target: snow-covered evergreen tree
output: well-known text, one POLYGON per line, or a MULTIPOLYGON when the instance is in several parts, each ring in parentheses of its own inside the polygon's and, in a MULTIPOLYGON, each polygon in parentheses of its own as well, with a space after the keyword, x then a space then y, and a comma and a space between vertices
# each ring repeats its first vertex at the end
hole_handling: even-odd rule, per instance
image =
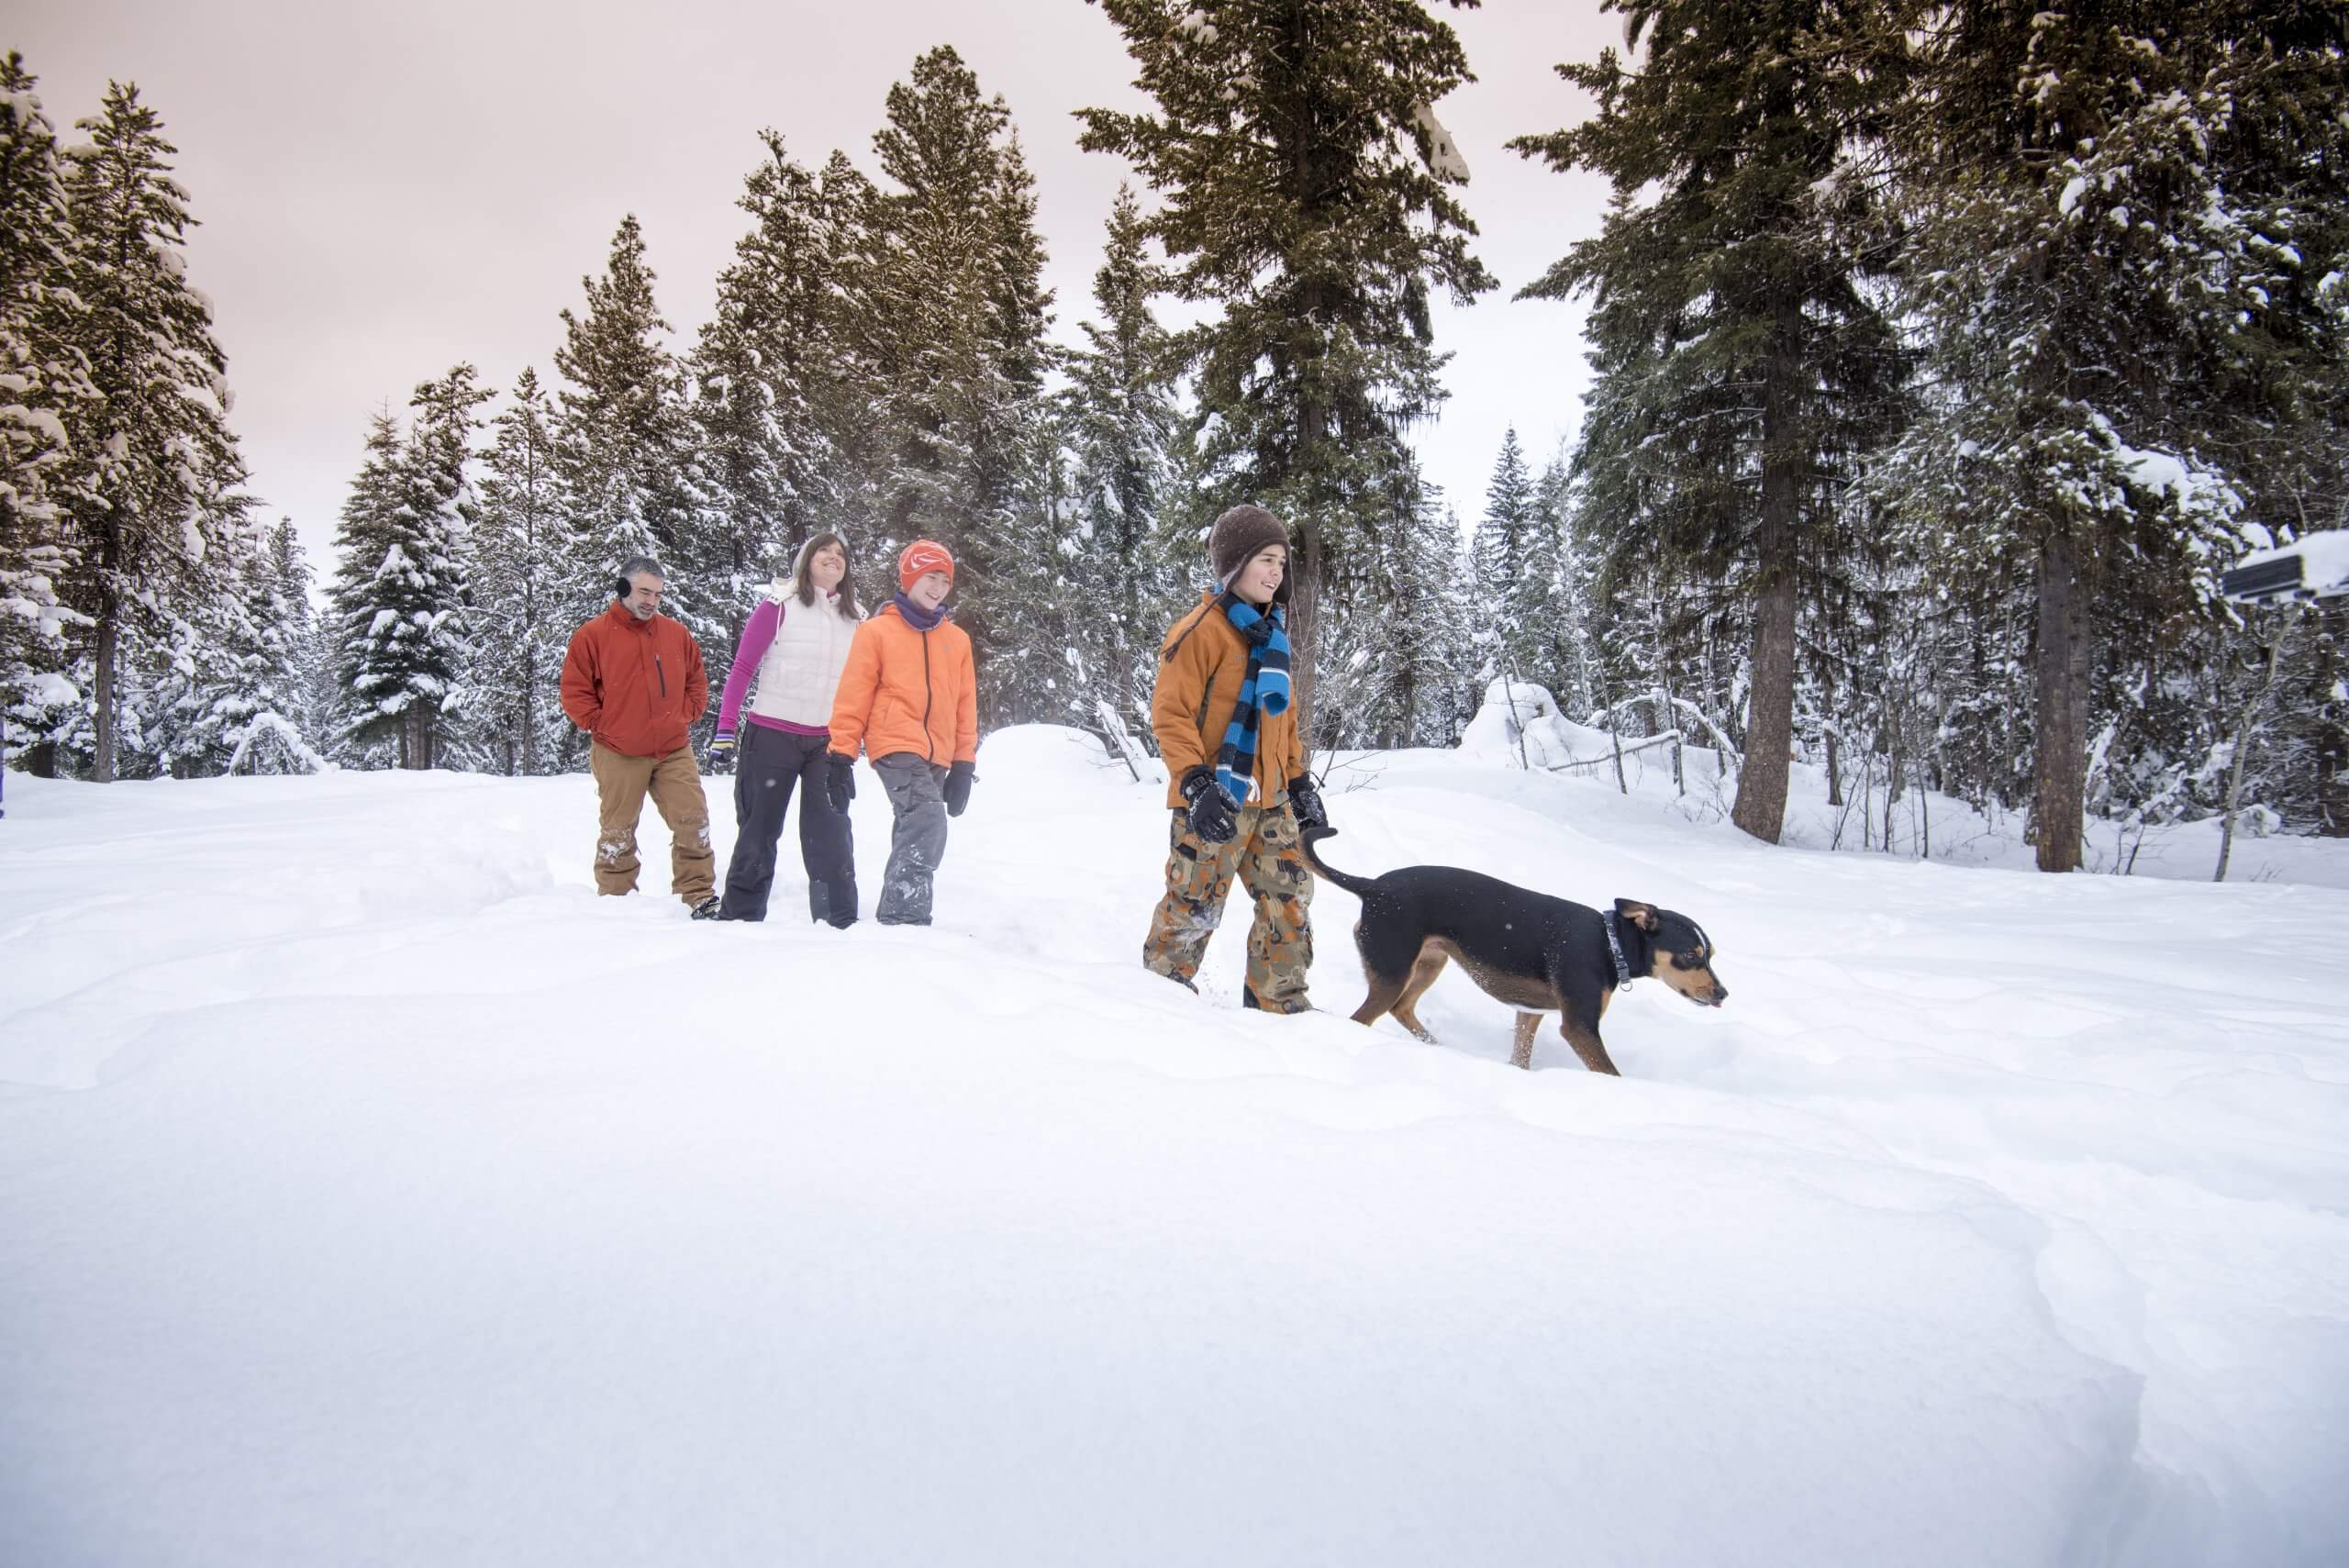
POLYGON ((727 625, 720 613, 726 587, 695 581, 684 567, 705 557, 691 535, 696 519, 685 481, 694 440, 681 370, 662 338, 670 328, 659 314, 640 225, 629 214, 617 231, 603 277, 582 279, 587 300, 584 314, 562 311, 566 338, 554 361, 563 379, 552 436, 565 512, 576 537, 568 617, 574 624, 606 609, 619 565, 638 554, 661 560, 670 574, 662 611, 684 623, 708 651, 726 644, 727 625))
POLYGON ((849 408, 848 333, 843 318, 842 273, 859 241, 857 227, 869 210, 869 189, 852 171, 821 179, 791 159, 780 136, 770 130, 763 136, 767 157, 748 175, 739 205, 754 219, 718 279, 716 312, 702 331, 687 369, 699 445, 693 471, 701 554, 691 569, 723 602, 729 633, 737 631, 761 588, 815 531, 828 528, 852 535, 864 521, 847 501, 857 489, 841 426, 870 416, 849 408))
POLYGON ((72 404, 66 423, 70 450, 55 484, 70 534, 66 601, 90 619, 75 684, 88 695, 70 742, 86 744, 90 777, 104 783, 117 776, 122 748, 122 690, 139 634, 157 629, 152 607, 178 576, 202 568, 206 546, 196 515, 206 476, 234 466, 223 353, 212 336, 210 305, 185 279, 186 194, 170 176, 174 148, 162 138, 161 119, 127 83, 109 83, 99 116, 79 122, 89 139, 67 150, 64 185, 73 236, 70 285, 84 308, 74 319, 72 341, 98 396, 72 404))
POLYGON ((1936 393, 1877 477, 1917 552, 1932 551, 1943 592, 1982 600, 2023 561, 2033 576, 2029 618, 1997 657, 2028 661, 2032 673, 2032 831, 2043 870, 2077 869, 2100 711, 2141 681, 2112 656, 2144 628, 2188 624, 2208 602, 2210 567, 2240 549, 2234 521, 2261 476, 2232 467, 2214 440, 2252 400, 2283 412, 2339 380, 2338 312, 2315 304, 2340 278, 2343 55, 2338 31, 2295 8, 2226 3, 2205 7, 2185 27, 2174 6, 2121 0, 2054 12, 2011 0, 1971 0, 1916 41, 1925 77, 1916 112, 1901 120, 1915 311, 1936 393))
POLYGON ((1475 710, 1481 671, 1490 656, 1486 629, 1490 617, 1478 589, 1476 573, 1455 514, 1443 505, 1441 494, 1411 463, 1392 475, 1386 496, 1396 514, 1381 527, 1364 529, 1365 547, 1348 558, 1358 575, 1334 601, 1347 606, 1333 624, 1316 738, 1327 747, 1453 746, 1475 710))
POLYGON ((1871 185, 1856 161, 1903 83, 1897 7, 1783 0, 1725 6, 1701 0, 1625 4, 1631 65, 1610 48, 1595 63, 1561 65, 1560 75, 1598 98, 1598 114, 1574 128, 1510 144, 1563 170, 1586 168, 1608 174, 1616 193, 1601 234, 1578 245, 1521 295, 1553 298, 1594 292, 1592 364, 1610 387, 1585 424, 1578 461, 1592 481, 1586 501, 1619 550, 1644 550, 1715 583, 1751 608, 1750 743, 1732 818, 1755 838, 1776 842, 1787 802, 1798 621, 1809 578, 1846 551, 1831 492, 1857 458, 1884 439, 1901 366, 1891 328, 1868 285, 1884 266, 1871 185))
POLYGON ((1081 323, 1086 345, 1070 357, 1070 384, 1061 397, 1074 460, 1074 549, 1071 642, 1084 660, 1089 697, 1146 730, 1159 627, 1185 595, 1184 576, 1158 545, 1158 517, 1171 477, 1169 449, 1179 415, 1174 390, 1179 369, 1170 334, 1157 321, 1150 303, 1163 283, 1147 252, 1139 205, 1122 185, 1109 220, 1105 258, 1093 284, 1097 318, 1081 323))
POLYGON ((239 464, 206 476, 196 516, 206 546, 202 572, 182 580, 152 606, 161 628, 149 669, 144 669, 145 751, 154 771, 180 777, 231 773, 306 773, 326 765, 306 728, 306 676, 304 644, 307 632, 306 573, 289 521, 266 529, 251 516, 257 502, 243 487, 247 476, 239 464))
POLYGON ((877 555, 920 536, 937 538, 957 554, 961 622, 972 635, 983 669, 982 701, 991 720, 1019 710, 1063 669, 1052 619, 1061 520, 1052 514, 1043 386, 1050 294, 1043 287, 1033 184, 1001 97, 987 98, 953 49, 930 50, 887 95, 886 123, 873 139, 886 183, 872 203, 867 249, 854 273, 858 354, 873 380, 880 431, 873 454, 882 525, 877 555))
POLYGON ((425 406, 406 443, 388 412, 373 417, 365 462, 343 509, 337 546, 341 562, 332 599, 336 654, 343 703, 342 740, 364 765, 426 769, 434 766, 451 699, 457 695, 463 660, 463 581, 452 501, 446 504, 451 418, 470 419, 469 384, 457 397, 427 403, 428 389, 451 390, 450 380, 418 387, 417 401, 425 406))
POLYGON ((1145 226, 1165 250, 1180 296, 1221 309, 1194 334, 1215 503, 1256 500, 1283 517, 1297 534, 1291 589, 1299 720, 1310 726, 1319 603, 1339 555, 1360 545, 1340 530, 1397 514, 1379 499, 1400 463, 1400 429, 1441 401, 1428 301, 1439 287, 1464 304, 1495 284, 1466 246, 1475 228, 1453 192, 1469 173, 1433 107, 1469 76, 1458 38, 1423 5, 1388 0, 1097 0, 1125 38, 1152 114, 1084 109, 1084 147, 1125 154, 1163 200, 1145 226))
POLYGON ((560 668, 570 632, 571 534, 560 512, 560 490, 552 462, 551 410, 532 368, 526 367, 517 381, 510 404, 495 422, 495 440, 485 458, 474 537, 471 660, 477 708, 470 716, 478 750, 505 773, 533 774, 552 771, 563 725, 557 698, 560 668))
MULTIPOLYGON (((55 135, 20 56, 12 50, 0 60, 0 763, 37 746, 81 695, 61 673, 70 657, 65 632, 78 618, 60 599, 59 585, 73 563, 54 487, 70 450, 66 430, 69 412, 93 394, 74 347, 85 305, 69 285, 74 243, 55 135)), ((52 761, 45 754, 30 759, 48 768, 52 761)))
POLYGON ((1550 690, 1568 715, 1586 715, 1594 705, 1590 616, 1588 609, 1588 571, 1573 546, 1568 522, 1571 469, 1564 450, 1553 456, 1534 484, 1523 588, 1514 614, 1526 637, 1521 652, 1530 679, 1550 690))

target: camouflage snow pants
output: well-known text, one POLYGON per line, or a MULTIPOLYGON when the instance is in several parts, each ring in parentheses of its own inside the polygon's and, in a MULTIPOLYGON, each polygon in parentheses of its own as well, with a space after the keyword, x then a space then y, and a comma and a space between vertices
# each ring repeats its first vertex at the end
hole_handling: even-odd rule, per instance
POLYGON ((1171 811, 1171 847, 1166 867, 1167 892, 1154 913, 1143 951, 1144 967, 1188 985, 1219 922, 1235 875, 1253 900, 1254 915, 1247 944, 1246 994, 1257 1008, 1275 1013, 1305 1012, 1312 945, 1308 908, 1313 889, 1293 812, 1285 797, 1275 806, 1246 806, 1237 812, 1237 831, 1230 842, 1208 845, 1189 830, 1186 812, 1171 811))

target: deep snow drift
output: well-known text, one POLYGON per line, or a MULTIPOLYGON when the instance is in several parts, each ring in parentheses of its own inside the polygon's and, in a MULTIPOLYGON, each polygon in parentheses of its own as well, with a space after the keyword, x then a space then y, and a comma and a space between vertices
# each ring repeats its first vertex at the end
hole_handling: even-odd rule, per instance
MULTIPOLYGON (((1582 1563, 2317 1564, 2349 1556, 2349 1024, 2342 1014, 2349 895, 2306 885, 2063 877, 1761 847, 1600 778, 1516 773, 1474 752, 1351 758, 1331 779, 1332 862, 1366 873, 1420 860, 1468 865, 1585 901, 1636 895, 1697 915, 1718 941, 1729 1006, 1703 1013, 1643 983, 1607 1019, 1623 1080, 1594 1078, 1547 1032, 1531 1075, 1507 1067, 1510 1016, 1453 972, 1421 1006, 1442 1048, 1346 1020, 1362 995, 1348 894, 1318 890, 1317 1016, 1273 1019, 1238 1010, 1239 906, 1194 997, 1138 967, 1166 836, 1158 795, 1072 732, 1027 728, 989 738, 971 812, 955 824, 930 931, 810 929, 789 833, 770 924, 696 926, 672 898, 595 899, 591 783, 374 774, 90 787, 10 779, 0 868, 0 1562, 33 1563, 1582 1563)), ((886 804, 868 787, 855 807, 868 895, 886 846, 886 804)), ((648 884, 665 883, 665 839, 647 811, 648 884)), ((2343 868, 2320 845, 2292 851, 2327 882, 2343 868)), ((730 841, 729 781, 714 782, 721 859, 730 841)))

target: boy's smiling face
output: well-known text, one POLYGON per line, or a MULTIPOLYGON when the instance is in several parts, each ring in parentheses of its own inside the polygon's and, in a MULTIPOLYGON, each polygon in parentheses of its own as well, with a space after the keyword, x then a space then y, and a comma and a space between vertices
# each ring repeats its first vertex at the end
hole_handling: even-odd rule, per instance
POLYGON ((1285 575, 1288 553, 1286 546, 1275 543, 1260 550, 1243 564, 1232 582, 1232 590, 1252 605, 1261 607, 1271 603, 1285 575))
POLYGON ((924 612, 935 611, 952 590, 952 578, 941 571, 930 571, 920 575, 907 591, 907 597, 924 612))

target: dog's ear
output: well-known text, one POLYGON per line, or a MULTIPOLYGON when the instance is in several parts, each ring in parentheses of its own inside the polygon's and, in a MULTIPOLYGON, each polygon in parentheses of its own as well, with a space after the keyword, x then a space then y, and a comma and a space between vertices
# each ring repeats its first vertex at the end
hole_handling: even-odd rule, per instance
POLYGON ((1615 909, 1620 918, 1629 921, 1645 934, 1654 935, 1661 927, 1657 907, 1648 904, 1619 897, 1615 902, 1615 909))

